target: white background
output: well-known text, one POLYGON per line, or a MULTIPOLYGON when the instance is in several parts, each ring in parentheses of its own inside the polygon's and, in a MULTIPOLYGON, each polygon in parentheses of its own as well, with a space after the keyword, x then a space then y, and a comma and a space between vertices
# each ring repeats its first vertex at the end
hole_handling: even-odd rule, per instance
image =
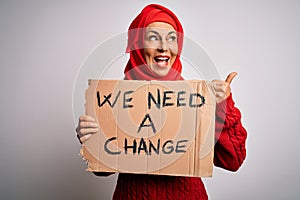
MULTIPOLYGON (((133 19, 149 1, 134 0, 90 1, 7 1, 0 1, 0 86, 1 90, 0 107, 1 111, 0 158, 0 189, 1 199, 110 199, 115 186, 116 175, 107 178, 97 177, 85 171, 85 164, 78 154, 80 147, 76 137, 72 113, 72 91, 77 72, 82 62, 93 48, 113 35, 125 32, 133 19)), ((172 10, 179 18, 183 25, 186 35, 202 46, 214 61, 218 70, 224 79, 230 71, 236 71, 240 74, 232 82, 233 97, 243 116, 242 122, 248 131, 247 148, 247 157, 243 166, 235 174, 215 167, 213 178, 204 179, 210 199, 298 199, 300 195, 299 189, 300 165, 298 146, 299 136, 298 125, 300 109, 298 101, 300 98, 298 84, 300 62, 299 58, 300 32, 300 1, 284 0, 223 1, 219 0, 206 1, 202 0, 188 1, 174 0, 170 1, 156 1, 172 10)), ((189 74, 188 68, 183 72, 189 74)))

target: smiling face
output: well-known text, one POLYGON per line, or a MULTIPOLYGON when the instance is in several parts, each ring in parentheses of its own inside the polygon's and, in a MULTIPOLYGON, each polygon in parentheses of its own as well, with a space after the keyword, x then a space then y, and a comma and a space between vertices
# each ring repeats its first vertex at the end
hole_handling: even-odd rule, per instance
POLYGON ((156 74, 160 76, 164 76, 168 73, 172 66, 175 60, 177 55, 178 49, 177 35, 175 30, 172 25, 162 22, 155 22, 150 24, 146 28, 146 32, 144 40, 144 53, 147 64, 152 71, 156 74))

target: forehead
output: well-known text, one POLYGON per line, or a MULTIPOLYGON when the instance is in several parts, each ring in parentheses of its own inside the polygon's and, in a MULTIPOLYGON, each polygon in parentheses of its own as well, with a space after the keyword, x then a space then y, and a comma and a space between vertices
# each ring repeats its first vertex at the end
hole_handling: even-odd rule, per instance
POLYGON ((163 22, 152 22, 154 23, 150 23, 146 28, 147 31, 152 30, 170 31, 175 31, 174 27, 171 25, 167 23, 163 22))

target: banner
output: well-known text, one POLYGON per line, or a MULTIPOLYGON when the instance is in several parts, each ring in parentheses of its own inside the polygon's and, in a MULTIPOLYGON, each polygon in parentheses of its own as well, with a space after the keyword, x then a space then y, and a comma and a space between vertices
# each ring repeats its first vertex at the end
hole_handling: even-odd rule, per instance
POLYGON ((181 176, 186 176, 207 177, 212 176, 215 123, 215 108, 216 104, 213 89, 210 83, 204 80, 186 81, 144 81, 112 80, 89 80, 89 86, 86 92, 86 114, 95 118, 99 124, 100 130, 89 138, 82 146, 82 156, 87 160, 88 166, 87 170, 92 171, 149 174, 155 174, 181 176))

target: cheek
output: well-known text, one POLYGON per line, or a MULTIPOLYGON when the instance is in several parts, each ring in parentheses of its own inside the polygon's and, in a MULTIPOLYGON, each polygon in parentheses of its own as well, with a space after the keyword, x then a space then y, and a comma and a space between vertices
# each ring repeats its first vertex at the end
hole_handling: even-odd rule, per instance
POLYGON ((172 57, 176 57, 178 53, 178 45, 176 45, 178 44, 174 45, 170 48, 171 54, 172 57))
POLYGON ((148 50, 144 49, 144 56, 146 64, 150 65, 152 63, 151 60, 152 60, 151 55, 151 50, 150 52, 148 48, 148 50))
POLYGON ((149 58, 150 58, 154 55, 153 51, 154 52, 152 48, 144 48, 144 54, 146 59, 149 58))
POLYGON ((172 54, 173 55, 177 55, 178 51, 178 45, 177 44, 173 44, 171 45, 170 46, 170 50, 172 54))
POLYGON ((171 56, 171 60, 170 64, 172 67, 176 59, 177 55, 177 52, 176 54, 172 54, 171 56))

